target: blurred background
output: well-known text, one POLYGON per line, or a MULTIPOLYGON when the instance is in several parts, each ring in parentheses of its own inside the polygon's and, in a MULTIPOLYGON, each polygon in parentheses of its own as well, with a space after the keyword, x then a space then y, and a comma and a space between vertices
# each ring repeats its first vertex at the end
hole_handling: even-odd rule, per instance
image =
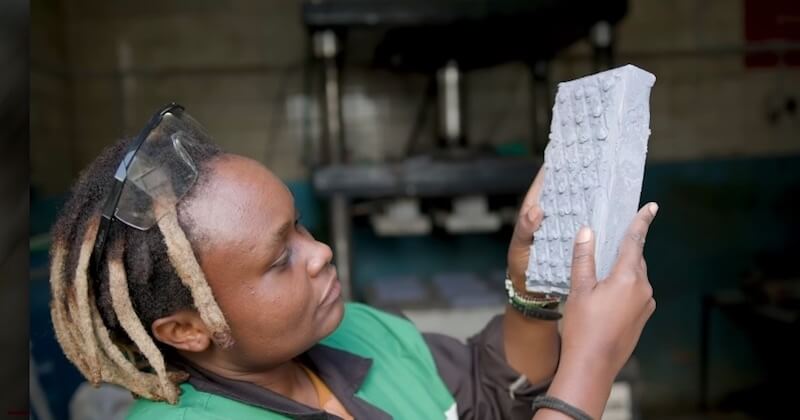
MULTIPOLYGON (((291 187, 308 229, 333 246, 338 269, 352 299, 404 310, 421 328, 466 338, 502 309, 505 256, 516 207, 542 161, 556 84, 629 62, 657 76, 650 100, 652 130, 641 202, 657 201, 662 208, 648 238, 646 256, 658 306, 616 388, 606 418, 772 418, 788 410, 795 387, 782 385, 799 374, 800 267, 798 263, 800 167, 800 3, 789 0, 427 0, 315 0, 311 1, 259 0, 31 0, 30 80, 30 271, 32 399, 38 418, 69 418, 70 402, 83 379, 62 355, 54 339, 48 311, 47 254, 50 227, 79 171, 116 138, 136 134, 154 111, 171 100, 185 105, 226 150, 262 161, 291 187)), ((73 418, 91 418, 73 405, 73 418)))

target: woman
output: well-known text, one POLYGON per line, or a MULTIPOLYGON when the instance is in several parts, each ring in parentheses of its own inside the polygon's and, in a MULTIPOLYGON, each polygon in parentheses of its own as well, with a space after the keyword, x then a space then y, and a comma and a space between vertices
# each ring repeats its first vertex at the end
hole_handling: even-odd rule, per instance
POLYGON ((543 216, 536 201, 543 180, 541 171, 524 199, 508 252, 510 305, 465 345, 441 335, 419 333, 408 320, 362 305, 343 302, 330 247, 315 240, 301 225, 290 191, 266 168, 251 159, 221 152, 198 124, 178 105, 169 105, 154 116, 137 138, 109 147, 83 172, 54 228, 54 243, 51 252, 52 318, 59 341, 66 355, 91 383, 117 383, 140 397, 129 415, 132 419, 355 418, 532 418, 600 418, 614 378, 634 348, 643 327, 655 308, 642 254, 644 239, 658 206, 649 203, 634 218, 612 274, 600 284, 595 279, 593 234, 582 228, 575 242, 570 299, 566 303, 561 338, 556 327, 553 298, 525 292, 524 272, 533 235, 543 216))

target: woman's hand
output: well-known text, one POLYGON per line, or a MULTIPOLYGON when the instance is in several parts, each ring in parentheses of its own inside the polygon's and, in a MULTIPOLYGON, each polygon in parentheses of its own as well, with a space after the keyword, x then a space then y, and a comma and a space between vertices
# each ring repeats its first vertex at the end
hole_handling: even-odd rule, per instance
MULTIPOLYGON (((633 352, 645 324, 654 311, 656 305, 652 296, 653 290, 648 280, 646 264, 643 255, 643 248, 648 229, 659 207, 654 203, 649 203, 638 212, 630 226, 621 244, 618 259, 609 276, 603 281, 597 282, 594 257, 595 245, 592 232, 586 227, 582 228, 576 237, 572 264, 571 289, 565 308, 562 327, 561 362, 548 394, 584 410, 594 418, 600 418, 615 377, 633 352)), ((540 410, 535 419, 555 417, 559 416, 549 410, 540 410)))
MULTIPOLYGON (((504 333, 504 347, 507 363, 519 373, 523 374, 534 384, 552 379, 558 365, 560 351, 558 330, 556 322, 528 318, 510 305, 506 305, 503 327, 504 333)), ((508 273, 517 291, 525 291, 525 270, 528 263, 534 232, 538 229, 543 217, 543 213, 539 206, 538 201, 544 178, 544 170, 540 169, 523 201, 508 251, 508 273)))
POLYGON ((642 208, 635 217, 621 243, 618 259, 609 276, 602 282, 597 282, 594 257, 595 247, 592 231, 584 227, 577 236, 573 256, 571 290, 565 306, 562 334, 562 360, 567 361, 577 358, 594 360, 607 366, 611 374, 616 375, 630 356, 645 324, 655 309, 656 304, 652 296, 653 290, 648 279, 646 265, 643 255, 643 248, 648 229, 656 214, 658 207, 654 202, 642 208))

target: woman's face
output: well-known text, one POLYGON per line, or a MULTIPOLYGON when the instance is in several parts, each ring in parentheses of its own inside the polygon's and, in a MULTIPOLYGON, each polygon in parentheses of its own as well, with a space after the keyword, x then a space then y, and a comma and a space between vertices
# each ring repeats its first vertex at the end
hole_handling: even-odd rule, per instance
POLYGON ((331 263, 332 253, 328 246, 315 240, 309 232, 299 224, 292 194, 282 182, 261 164, 242 157, 228 155, 212 163, 212 176, 195 198, 186 204, 181 212, 191 220, 200 264, 217 301, 229 324, 235 343, 229 350, 212 347, 226 362, 244 370, 265 369, 287 361, 303 352, 328 335, 338 326, 343 315, 343 304, 340 294, 340 287, 335 268, 331 263))

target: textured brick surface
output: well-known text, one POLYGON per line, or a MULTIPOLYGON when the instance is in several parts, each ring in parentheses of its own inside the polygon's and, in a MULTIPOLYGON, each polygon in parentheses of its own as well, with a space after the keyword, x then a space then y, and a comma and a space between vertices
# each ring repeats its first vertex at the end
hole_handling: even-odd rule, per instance
POLYGON ((616 257, 618 245, 638 206, 649 133, 649 96, 655 77, 651 74, 631 65, 622 67, 561 84, 556 95, 549 143, 545 152, 545 176, 540 201, 545 217, 539 230, 535 233, 527 273, 528 290, 568 295, 574 236, 581 225, 591 226, 596 236, 596 259, 598 279, 606 276, 616 257))

